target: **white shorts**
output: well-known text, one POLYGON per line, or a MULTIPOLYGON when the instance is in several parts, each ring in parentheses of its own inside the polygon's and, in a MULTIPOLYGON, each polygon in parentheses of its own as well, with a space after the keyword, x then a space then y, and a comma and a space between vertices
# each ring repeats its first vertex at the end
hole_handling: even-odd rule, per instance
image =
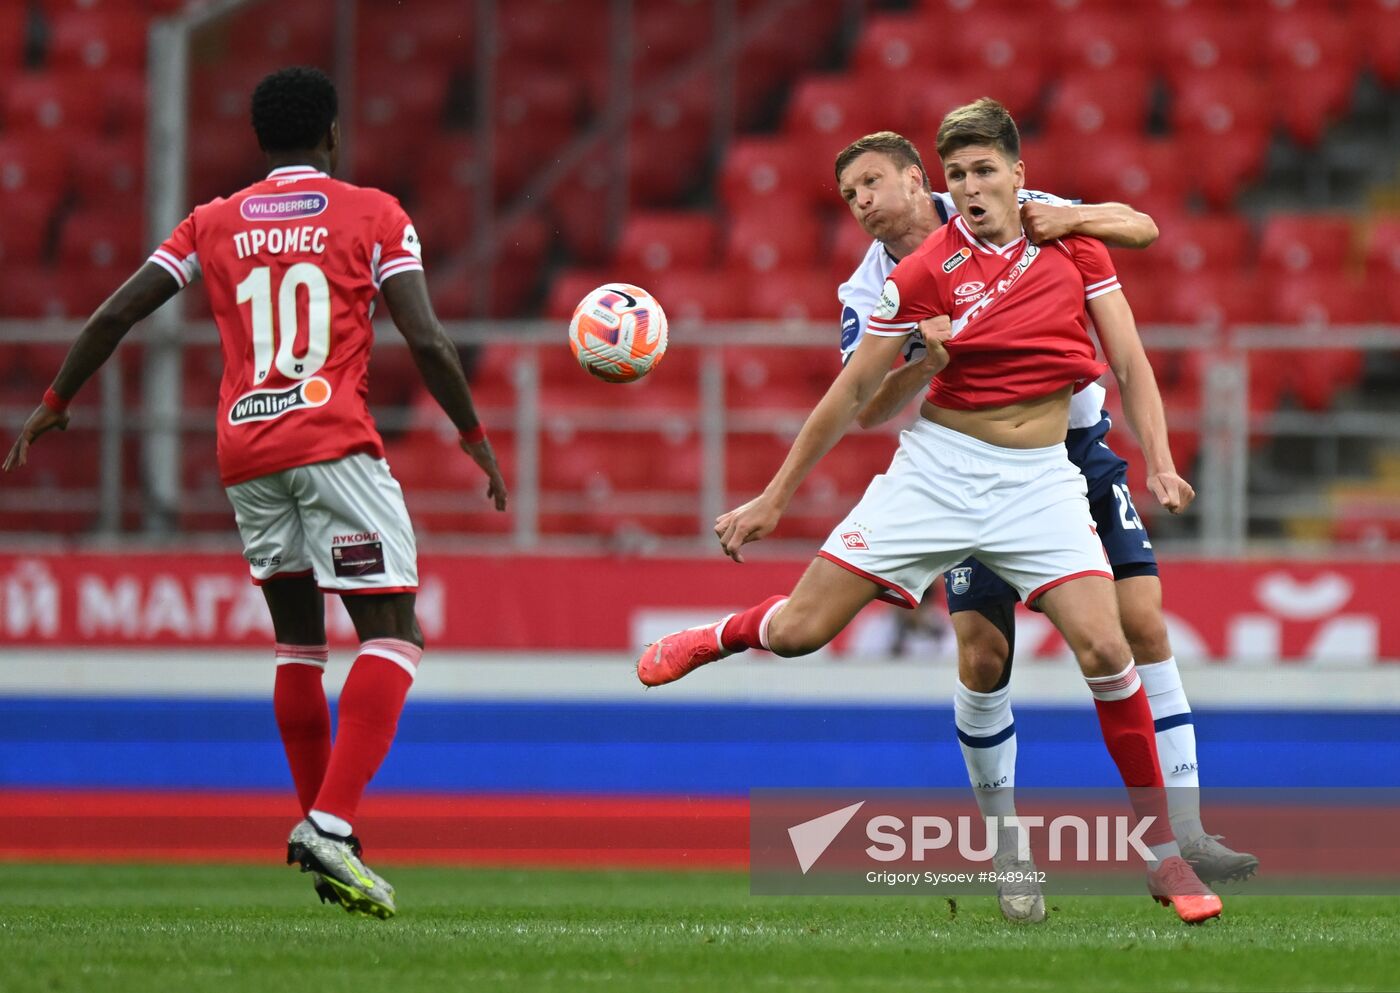
POLYGON ((887 472, 874 478, 860 502, 828 538, 818 555, 885 587, 878 598, 912 608, 939 574, 972 555, 1016 589, 1028 606, 1049 588, 1084 575, 1112 576, 1089 509, 1084 475, 1069 461, 1064 445, 1022 450, 996 447, 922 419, 902 434, 899 447, 887 472))
POLYGON ((314 574, 320 588, 330 592, 409 592, 417 590, 416 542, 399 483, 393 478, 386 461, 366 454, 355 454, 337 460, 296 467, 227 487, 254 584, 271 579, 314 574))

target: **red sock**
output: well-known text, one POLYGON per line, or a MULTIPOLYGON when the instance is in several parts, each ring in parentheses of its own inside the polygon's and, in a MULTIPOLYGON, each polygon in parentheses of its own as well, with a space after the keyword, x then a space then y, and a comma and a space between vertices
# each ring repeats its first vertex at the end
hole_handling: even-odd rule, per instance
POLYGON ((363 643, 339 698, 337 732, 324 780, 313 807, 352 823, 363 793, 388 752, 394 737, 400 713, 423 650, 407 641, 381 637, 363 643))
POLYGON ((328 659, 328 645, 302 646, 279 643, 275 647, 277 665, 274 688, 274 711, 303 816, 309 812, 321 785, 331 751, 331 732, 329 710, 321 679, 328 659))
POLYGON ((776 607, 787 600, 787 596, 775 595, 757 605, 735 614, 728 618, 722 628, 719 639, 722 647, 728 651, 735 652, 753 648, 767 648, 767 624, 776 607))
POLYGON ((1094 696, 1104 742, 1127 788, 1134 811, 1139 819, 1152 815, 1154 822, 1142 836, 1149 846, 1174 842, 1167 809, 1165 791, 1155 740, 1155 728, 1146 692, 1131 661, 1124 671, 1114 676, 1087 679, 1094 696))

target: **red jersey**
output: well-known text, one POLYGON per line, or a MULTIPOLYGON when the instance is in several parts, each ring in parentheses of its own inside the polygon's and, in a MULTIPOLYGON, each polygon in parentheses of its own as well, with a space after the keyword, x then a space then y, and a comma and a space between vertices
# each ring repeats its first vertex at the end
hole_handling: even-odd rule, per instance
POLYGON ((338 181, 307 165, 274 169, 267 178, 231 196, 198 206, 148 260, 167 270, 182 288, 202 273, 222 344, 224 364, 218 407, 218 461, 225 486, 290 468, 362 453, 383 458, 383 446, 366 402, 372 304, 385 278, 422 267, 421 246, 411 222, 396 199, 386 193, 338 181))
POLYGON ((866 330, 873 334, 891 336, 910 334, 922 319, 945 314, 952 320, 953 338, 946 343, 951 362, 933 381, 926 400, 940 407, 963 410, 998 407, 1042 397, 1072 383, 1077 391, 1100 377, 1105 369, 1088 334, 1086 301, 1121 288, 1106 247, 1097 240, 1074 235, 1039 247, 1022 237, 1001 249, 975 236, 960 215, 934 233, 892 271, 866 330))

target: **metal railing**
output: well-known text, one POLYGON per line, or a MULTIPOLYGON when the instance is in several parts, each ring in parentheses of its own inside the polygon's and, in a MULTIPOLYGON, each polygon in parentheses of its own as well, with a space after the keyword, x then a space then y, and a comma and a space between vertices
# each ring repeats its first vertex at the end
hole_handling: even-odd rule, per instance
MULTIPOLYGON (((809 378, 806 392, 769 404, 735 377, 735 362, 753 347, 829 352, 833 378, 838 369, 832 328, 824 323, 674 323, 671 348, 696 353, 695 363, 664 362, 651 377, 651 386, 666 386, 665 376, 692 375, 685 404, 658 410, 647 407, 647 382, 638 387, 602 384, 577 371, 578 381, 547 384, 545 372, 568 362, 564 330, 560 322, 450 323, 448 333, 461 348, 510 347, 508 404, 484 406, 483 415, 493 432, 513 440, 511 546, 526 551, 557 540, 541 527, 542 515, 590 509, 588 495, 553 490, 542 472, 542 438, 561 427, 582 436, 615 433, 695 436, 699 483, 690 493, 637 490, 613 496, 615 506, 693 516, 695 542, 709 541, 709 524, 732 500, 748 498, 726 476, 735 459, 773 459, 773 445, 754 455, 754 437, 787 440, 795 434, 823 385, 809 378)), ((1258 459, 1256 441, 1282 435, 1312 437, 1327 442, 1349 437, 1380 445, 1400 441, 1400 422, 1382 407, 1314 412, 1286 409, 1250 412, 1248 399, 1250 359, 1256 351, 1346 349, 1396 354, 1400 336, 1394 328, 1330 329, 1324 336, 1300 329, 1252 327, 1224 339, 1210 331, 1191 328, 1148 328, 1143 335, 1154 354, 1209 353, 1197 406, 1165 392, 1171 430, 1200 433, 1200 456, 1194 468, 1185 466, 1200 498, 1183 518, 1153 522, 1165 545, 1234 554, 1282 520, 1301 515, 1325 516, 1331 511, 1324 479, 1296 492, 1272 493, 1250 474, 1258 459)), ((98 459, 89 485, 76 488, 8 480, 0 488, 0 513, 65 510, 94 514, 85 531, 110 537, 131 529, 133 509, 144 508, 150 493, 123 472, 123 451, 158 434, 187 436, 184 445, 166 439, 173 449, 209 458, 215 425, 213 399, 185 408, 176 390, 173 415, 130 403, 132 357, 125 345, 80 399, 72 431, 96 432, 98 459)), ((78 327, 68 322, 0 322, 0 344, 57 344, 70 342, 78 327)), ((797 501, 794 512, 838 515, 868 481, 844 479, 830 492, 797 501)), ((216 486, 183 495, 175 514, 227 512, 227 504, 216 486)), ((192 323, 177 330, 187 357, 203 355, 217 343, 211 323, 192 323)), ((380 407, 373 412, 387 434, 414 428, 409 408, 380 407)), ((11 404, 0 408, 0 421, 10 436, 32 407, 11 404)), ((461 494, 448 488, 437 495, 419 485, 415 495, 430 505, 460 504, 461 494)), ((393 328, 379 327, 375 352, 404 347, 393 328)), ((131 336, 144 347, 163 331, 146 326, 131 336)), ((1126 424, 1115 428, 1115 447, 1132 449, 1126 424)), ((912 408, 888 428, 887 436, 915 416, 912 408)), ((187 373, 177 364, 177 381, 187 373)))

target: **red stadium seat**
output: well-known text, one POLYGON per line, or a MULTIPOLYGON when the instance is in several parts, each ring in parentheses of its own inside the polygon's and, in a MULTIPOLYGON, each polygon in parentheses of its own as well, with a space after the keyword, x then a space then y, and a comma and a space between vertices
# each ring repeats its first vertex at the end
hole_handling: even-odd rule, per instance
POLYGON ((1201 3, 1179 11, 1168 11, 1159 21, 1160 65, 1168 78, 1178 84, 1199 72, 1211 72, 1228 68, 1255 73, 1264 62, 1264 23, 1266 16, 1262 4, 1209 6, 1201 3))
POLYGON ((29 12, 23 4, 8 4, 0 8, 0 79, 8 79, 12 71, 18 71, 23 64, 30 20, 29 12))
POLYGON ((1161 294, 1161 305, 1169 322, 1214 327, 1229 323, 1262 321, 1267 310, 1263 287, 1253 275, 1228 270, 1179 273, 1164 282, 1161 294))
POLYGON ((1112 87, 1119 73, 1142 74, 1155 62, 1154 33, 1147 24, 1140 10, 1118 6, 1095 9, 1081 9, 1055 17, 1052 22, 1058 33, 1058 66, 1069 72, 1088 72, 1095 75, 1110 73, 1111 77, 1101 79, 1101 85, 1112 87))
POLYGON ((91 81, 86 73, 49 73, 22 74, 10 82, 4 95, 5 124, 7 132, 14 134, 46 133, 58 135, 79 130, 98 131, 105 127, 109 118, 108 108, 100 93, 94 94, 91 81))
POLYGON ((1360 46, 1367 63, 1385 85, 1392 87, 1400 85, 1400 5, 1393 0, 1358 0, 1354 8, 1354 22, 1359 35, 1360 46))
POLYGON ((988 94, 1000 92, 1002 76, 996 72, 974 67, 952 74, 941 72, 936 68, 926 71, 914 71, 894 83, 889 89, 889 104, 910 122, 906 137, 911 138, 919 149, 929 170, 936 174, 939 170, 934 140, 941 122, 948 112, 988 94))
POLYGON ((840 370, 838 351, 839 338, 837 325, 833 318, 829 349, 795 349, 771 347, 731 347, 725 350, 726 406, 735 409, 791 409, 805 412, 820 398, 840 370))
POLYGON ((332 8, 323 3, 301 2, 276 4, 235 14, 225 28, 231 53, 238 61, 263 66, 267 72, 280 65, 312 65, 329 66, 333 64, 335 35, 332 8))
POLYGON ((0 315, 11 318, 37 318, 66 316, 59 288, 63 281, 58 269, 33 263, 25 264, 6 265, 6 281, 5 292, 0 295, 0 315))
POLYGON ((1367 274, 1372 280, 1393 279, 1400 281, 1400 216, 1393 215, 1382 219, 1373 225, 1366 243, 1365 264, 1367 274))
POLYGON ((51 34, 48 49, 48 66, 58 70, 106 71, 119 67, 131 70, 141 70, 145 62, 148 25, 144 17, 133 11, 86 11, 70 10, 52 13, 48 19, 51 34))
POLYGON ((1351 253, 1353 238, 1352 221, 1345 215, 1273 213, 1266 219, 1261 233, 1260 260, 1264 268, 1280 272, 1296 274, 1312 273, 1329 275, 1342 272, 1347 266, 1351 253))
POLYGON ((671 321, 698 320, 712 321, 738 318, 744 314, 749 285, 743 274, 730 270, 686 270, 674 269, 655 274, 651 291, 661 303, 671 321))
POLYGON ((11 198, 24 198, 44 204, 49 210, 56 206, 69 186, 68 159, 63 143, 56 138, 45 135, 32 135, 23 137, 0 137, 0 191, 9 203, 11 198))
POLYGON ((1272 103, 1268 90, 1256 75, 1240 70, 1223 70, 1216 72, 1204 72, 1183 78, 1175 86, 1172 119, 1183 141, 1193 147, 1210 147, 1211 154, 1193 156, 1192 171, 1195 185, 1211 205, 1217 207, 1228 205, 1238 190, 1262 171, 1270 140, 1272 103))
POLYGON ((907 122, 891 119, 890 108, 885 104, 880 85, 868 76, 836 75, 809 76, 798 82, 788 103, 784 128, 790 134, 823 139, 832 149, 832 155, 855 137, 881 130, 907 131, 907 122))
POLYGON ((832 227, 830 259, 831 273, 838 283, 845 280, 863 260, 866 254, 870 250, 873 240, 849 214, 843 213, 834 217, 831 222, 832 227))
POLYGON ((874 12, 866 19, 852 53, 852 69, 872 80, 892 81, 908 73, 935 70, 945 56, 948 45, 946 31, 937 19, 904 12, 874 12))
POLYGON ((1329 10, 1302 10, 1270 16, 1267 28, 1270 87, 1277 102, 1280 118, 1297 141, 1310 145, 1317 141, 1325 124, 1347 107, 1360 60, 1351 27, 1329 10))
POLYGON ((1155 267, 1165 260, 1177 271, 1190 273, 1220 271, 1237 271, 1246 267, 1251 255, 1251 231, 1246 219, 1236 215, 1157 218, 1160 235, 1151 252, 1140 254, 1151 259, 1151 265, 1155 267))
POLYGON ((606 57, 611 27, 608 0, 513 0, 511 4, 499 5, 495 30, 499 38, 499 58, 537 64, 572 66, 606 57))
POLYGON ((824 254, 824 226, 801 201, 786 201, 774 199, 757 201, 732 218, 727 233, 725 255, 729 265, 763 275, 790 268, 803 268, 815 264, 824 254))
POLYGON ((599 205, 608 202, 610 184, 614 184, 616 169, 613 163, 614 145, 599 139, 560 184, 549 194, 548 203, 562 243, 575 263, 599 264, 611 257, 612 249, 608 224, 601 218, 599 205))
POLYGON ((52 206, 39 197, 14 196, 6 198, 4 210, 5 223, 0 228, 0 266, 8 273, 21 266, 33 266, 41 263, 48 245, 53 214, 52 206))
MULTIPOLYGON (((1281 323, 1313 326, 1363 323, 1367 317, 1361 287, 1341 273, 1327 273, 1314 270, 1306 272, 1277 271, 1269 278, 1267 298, 1270 306, 1267 318, 1281 323)), ((1309 368, 1315 355, 1309 354, 1307 363, 1301 365, 1309 368)))
POLYGON ((665 69, 670 68, 693 56, 698 49, 710 44, 714 29, 715 15, 712 5, 689 0, 653 0, 637 7, 633 25, 633 48, 642 65, 665 69))
MULTIPOLYGON (((566 269, 557 273, 551 282, 544 314, 552 318, 561 318, 566 321, 570 319, 576 307, 586 294, 609 281, 611 273, 605 271, 593 270, 566 269)), ((663 309, 668 307, 663 300, 663 309)))
POLYGON ((1018 117, 1031 113, 1037 106, 1053 55, 1044 43, 1043 27, 1034 19, 1018 12, 1003 16, 990 15, 979 21, 975 31, 959 39, 960 44, 945 46, 944 57, 960 70, 995 73, 999 84, 993 92, 1018 117))
POLYGON ((1151 82, 1145 72, 1123 69, 1114 72, 1110 82, 1099 73, 1083 72, 1061 78, 1054 89, 1048 115, 1048 126, 1052 133, 1091 137, 1099 135, 1143 131, 1146 127, 1150 106, 1151 82))
MULTIPOLYGON (((1269 318, 1279 322, 1316 328, 1322 337, 1329 326, 1363 323, 1369 317, 1360 288, 1339 275, 1329 276, 1319 273, 1298 274, 1280 272, 1272 279, 1268 296, 1271 307, 1269 318)), ((1365 355, 1359 350, 1316 348, 1304 353, 1283 354, 1278 364, 1285 389, 1304 407, 1311 410, 1328 410, 1337 391, 1352 385, 1360 379, 1365 355)))
POLYGON ((813 205, 830 207, 840 203, 834 192, 835 183, 830 167, 824 159, 818 163, 814 154, 799 141, 766 137, 744 137, 733 141, 721 167, 720 190, 722 200, 731 211, 738 211, 754 200, 772 198, 785 200, 802 199, 813 205))
POLYGON ((750 316, 760 319, 829 321, 832 329, 832 341, 836 342, 839 328, 840 304, 836 294, 838 281, 824 268, 790 269, 784 267, 756 281, 763 290, 750 296, 750 316))
POLYGON ((713 127, 713 95, 708 80, 700 80, 692 86, 675 90, 651 103, 633 117, 628 138, 629 190, 631 203, 653 206, 670 206, 681 202, 696 192, 705 175, 704 163, 711 150, 713 127))
POLYGON ((634 211, 627 218, 621 232, 616 260, 617 265, 624 271, 638 274, 636 278, 641 279, 643 274, 673 268, 706 268, 716 262, 719 237, 718 224, 711 213, 699 211, 634 211))
POLYGON ((119 281, 143 262, 149 253, 140 223, 133 223, 133 212, 129 206, 80 209, 69 214, 64 220, 59 241, 58 259, 65 268, 107 270, 112 281, 111 289, 115 289, 119 281))
POLYGON ((1105 136, 1094 139, 1093 155, 1080 160, 1081 195, 1084 199, 1127 202, 1152 214, 1163 213, 1183 203, 1187 192, 1187 172, 1182 161, 1180 148, 1172 142, 1131 136, 1105 136))
POLYGON ((357 6, 356 38, 360 61, 387 59, 396 64, 419 63, 442 67, 469 66, 475 54, 475 35, 472 6, 449 0, 415 0, 410 13, 398 5, 368 3, 357 6))
MULTIPOLYGON (((358 126, 374 128, 396 128, 401 130, 437 130, 442 121, 447 97, 448 75, 445 69, 430 65, 402 66, 379 62, 370 62, 359 65, 356 117, 358 126)), ((509 125, 515 122, 503 120, 501 125, 509 125)))
POLYGON ((144 136, 139 134, 123 134, 109 139, 76 134, 68 144, 74 190, 81 201, 94 205, 126 204, 134 217, 140 214, 145 158, 144 136))

